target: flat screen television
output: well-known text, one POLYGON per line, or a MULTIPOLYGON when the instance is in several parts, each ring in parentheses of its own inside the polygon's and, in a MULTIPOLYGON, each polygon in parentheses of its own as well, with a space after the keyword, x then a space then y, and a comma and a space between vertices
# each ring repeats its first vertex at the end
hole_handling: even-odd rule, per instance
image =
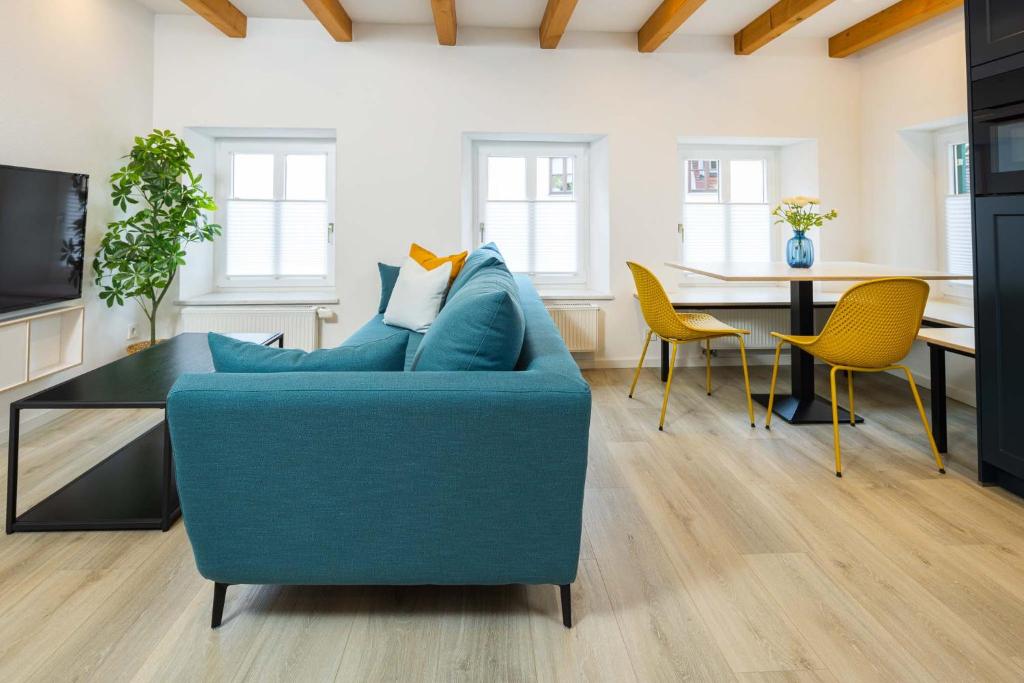
POLYGON ((0 165, 0 313, 7 312, 80 297, 83 275, 88 175, 0 165))

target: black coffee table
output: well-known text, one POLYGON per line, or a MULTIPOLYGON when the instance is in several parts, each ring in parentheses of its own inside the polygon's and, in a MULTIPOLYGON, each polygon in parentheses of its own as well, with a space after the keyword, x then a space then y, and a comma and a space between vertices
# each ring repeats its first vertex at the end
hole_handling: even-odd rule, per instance
MULTIPOLYGON (((167 530, 181 514, 174 476, 170 438, 166 420, 166 396, 177 378, 183 374, 213 372, 213 366, 205 333, 184 333, 154 347, 120 359, 11 404, 8 455, 8 484, 6 532, 153 529, 167 530), (18 454, 20 411, 28 409, 128 409, 133 408, 164 409, 164 420, 22 514, 17 514, 18 454)), ((283 333, 244 333, 227 335, 241 340, 268 345, 283 346, 283 333)))

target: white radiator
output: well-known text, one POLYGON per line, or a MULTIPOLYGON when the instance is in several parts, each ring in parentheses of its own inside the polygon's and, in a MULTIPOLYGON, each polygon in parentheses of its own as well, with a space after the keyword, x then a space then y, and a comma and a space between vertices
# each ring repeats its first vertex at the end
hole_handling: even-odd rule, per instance
POLYGON ((564 303, 547 305, 547 309, 553 320, 570 352, 596 352, 598 343, 599 308, 595 305, 587 303, 564 303))
POLYGON ((248 332, 283 332, 285 347, 311 351, 319 347, 319 324, 316 306, 186 306, 181 309, 181 332, 210 332, 225 333, 248 332))

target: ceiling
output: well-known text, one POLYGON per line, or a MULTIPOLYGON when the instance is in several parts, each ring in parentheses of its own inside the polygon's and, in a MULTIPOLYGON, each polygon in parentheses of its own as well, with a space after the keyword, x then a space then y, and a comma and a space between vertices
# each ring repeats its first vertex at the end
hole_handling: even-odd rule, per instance
MULTIPOLYGON (((568 26, 568 31, 636 32, 660 3, 660 0, 579 0, 568 26)), ((459 27, 522 28, 538 28, 547 0, 455 0, 459 27)), ((684 34, 732 36, 777 0, 708 0, 683 25, 678 32, 684 34)), ((893 4, 897 0, 835 0, 832 4, 789 31, 786 35, 824 38, 835 34, 893 4)), ((342 0, 342 4, 355 23, 433 24, 429 0, 342 0)), ((241 11, 252 18, 314 19, 302 0, 231 0, 241 11)), ((179 0, 135 0, 160 14, 191 14, 191 10, 179 0)))

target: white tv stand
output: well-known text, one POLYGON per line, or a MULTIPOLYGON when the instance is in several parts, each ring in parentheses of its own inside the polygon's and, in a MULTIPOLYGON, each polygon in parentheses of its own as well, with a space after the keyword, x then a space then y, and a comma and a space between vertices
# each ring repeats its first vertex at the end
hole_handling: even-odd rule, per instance
POLYGON ((22 317, 0 321, 0 391, 4 391, 78 365, 83 362, 84 346, 84 304, 58 308, 22 317))

